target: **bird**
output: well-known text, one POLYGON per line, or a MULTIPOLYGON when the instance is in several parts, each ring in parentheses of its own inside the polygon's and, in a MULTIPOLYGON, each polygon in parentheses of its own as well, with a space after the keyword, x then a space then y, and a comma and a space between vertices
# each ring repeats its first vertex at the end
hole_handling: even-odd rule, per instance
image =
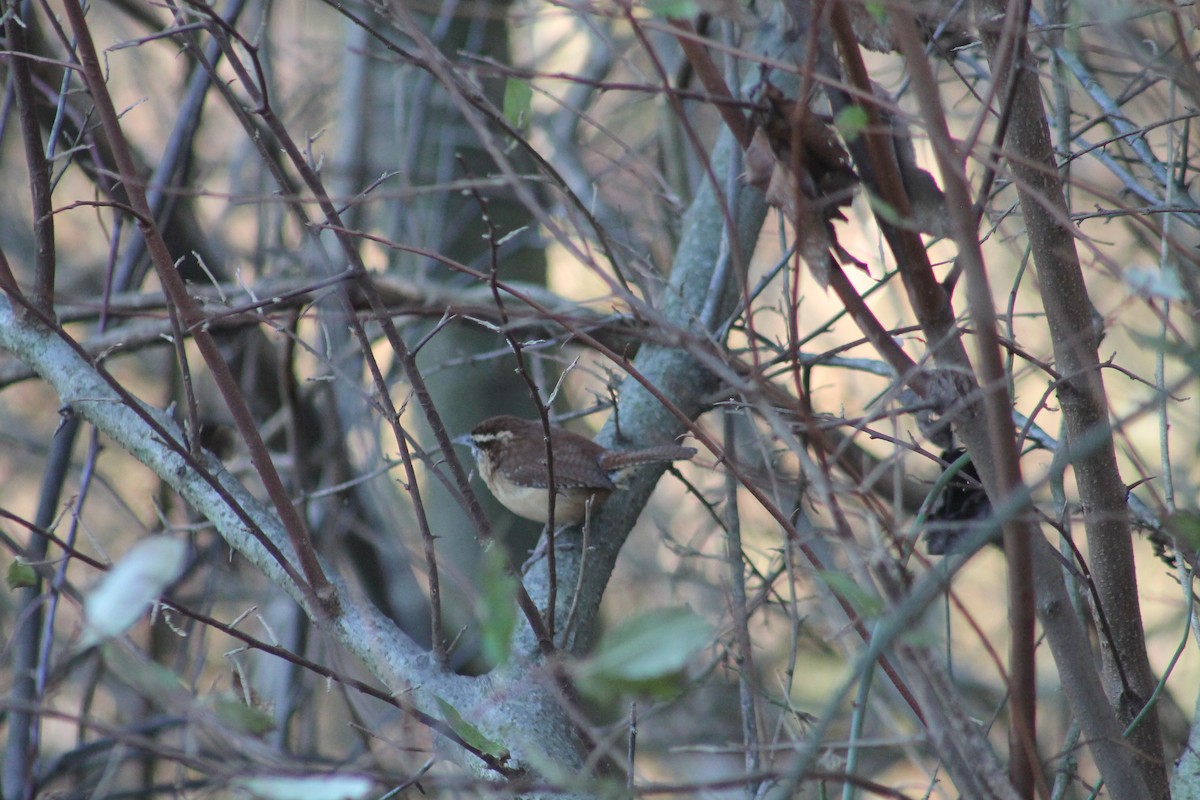
MULTIPOLYGON (((549 471, 547 467, 546 431, 541 421, 502 415, 483 420, 468 434, 456 438, 453 442, 469 447, 476 461, 480 477, 499 502, 517 516, 544 524, 549 520, 549 471)), ((597 506, 622 487, 632 469, 645 464, 690 460, 697 452, 694 448, 676 445, 664 445, 629 451, 610 450, 586 437, 551 425, 549 429, 556 494, 554 516, 556 524, 576 525, 584 522, 589 506, 597 506)))
MULTIPOLYGON (((960 551, 975 526, 992 516, 993 507, 980 482, 980 477, 973 462, 968 461, 937 498, 926 517, 927 527, 925 536, 926 552, 931 555, 946 555, 960 551)), ((941 460, 947 464, 952 464, 967 451, 961 448, 952 448, 942 451, 941 460)))

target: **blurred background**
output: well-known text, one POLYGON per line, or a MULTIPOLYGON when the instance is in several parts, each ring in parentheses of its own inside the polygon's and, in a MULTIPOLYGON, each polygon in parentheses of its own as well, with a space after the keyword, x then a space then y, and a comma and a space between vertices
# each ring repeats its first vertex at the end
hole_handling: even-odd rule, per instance
MULTIPOLYGON (((797 3, 660 2, 632 5, 522 2, 146 4, 116 1, 90 6, 87 17, 114 104, 172 258, 199 305, 318 548, 353 588, 421 646, 430 646, 428 557, 418 515, 435 538, 450 670, 479 675, 493 667, 479 634, 484 551, 421 405, 425 390, 451 437, 496 413, 538 416, 531 379, 560 425, 595 436, 617 398, 623 368, 575 334, 583 330, 621 356, 686 339, 725 371, 697 423, 796 529, 792 540, 754 494, 727 483, 722 461, 709 450, 665 476, 622 550, 600 610, 608 628, 649 608, 686 606, 713 626, 671 697, 640 699, 635 779, 703 797, 741 796, 748 749, 765 776, 784 769, 818 718, 828 722, 814 776, 845 772, 852 737, 852 774, 908 797, 959 795, 910 711, 889 682, 830 708, 839 686, 871 686, 854 661, 863 645, 838 597, 869 627, 887 617, 888 593, 862 581, 883 560, 909 580, 939 563, 922 541, 946 442, 832 293, 801 263, 788 214, 772 208, 737 280, 737 306, 707 342, 662 316, 689 206, 706 187, 745 184, 744 169, 711 174, 712 150, 726 124, 678 37, 703 41, 743 115, 761 107, 761 86, 797 72, 812 90, 811 113, 849 144, 860 134, 795 52, 828 35, 798 24, 797 3), (356 339, 336 284, 346 278, 348 245, 368 268, 406 351, 397 351, 369 297, 348 295, 370 345, 356 339), (300 169, 278 148, 276 125, 290 133, 345 226, 331 225, 300 169), (849 583, 811 569, 797 547, 802 542, 849 583), (835 535, 828 497, 835 496, 854 537, 835 535), (729 553, 730 506, 737 507, 740 547, 729 553), (823 430, 828 450, 807 450, 811 429, 823 430), (752 749, 744 738, 747 707, 758 737, 752 749)), ((0 533, 9 565, 21 558, 43 567, 36 582, 14 580, 0 598, 4 690, 35 674, 32 694, 10 694, 3 721, 9 737, 5 798, 232 794, 227 758, 349 766, 392 788, 423 775, 425 794, 479 797, 480 787, 445 760, 423 724, 290 660, 250 649, 205 621, 213 617, 346 677, 370 676, 149 470, 69 411, 18 357, 0 358, 0 533), (165 530, 189 541, 191 556, 168 600, 201 616, 165 610, 127 635, 144 659, 122 676, 108 662, 68 663, 81 627, 81 598, 138 538, 165 530), (219 714, 225 699, 257 712, 253 724, 219 714), (170 691, 153 689, 152 664, 175 675, 170 691)), ((1122 481, 1128 487, 1146 651, 1165 688, 1159 702, 1168 764, 1184 748, 1200 679, 1187 559, 1173 560, 1172 534, 1196 545, 1199 415, 1195 410, 1198 207, 1190 123, 1200 96, 1192 10, 1057 0, 1033 6, 1027 29, 1091 303, 1122 481)), ((8 5, 5 100, 0 116, 0 243, 19 284, 32 292, 46 218, 31 202, 32 167, 22 135, 35 120, 52 194, 53 308, 64 329, 138 399, 167 410, 254 493, 266 494, 196 347, 174 336, 168 303, 131 215, 120 174, 51 3, 8 5), (15 62, 23 61, 32 94, 19 100, 15 62)), ((1014 180, 1000 162, 978 226, 1020 439, 1021 466, 1042 530, 1056 545, 1083 530, 1073 474, 1054 459, 1063 438, 1052 343, 1014 180)), ((1004 552, 991 546, 976 553, 912 628, 913 641, 940 654, 962 705, 1000 757, 1008 751, 1006 689, 996 659, 1008 646, 1004 552)), ((969 152, 966 173, 976 191, 995 158, 997 89, 971 13, 946 3, 880 12, 920 14, 949 132, 969 152)), ((905 354, 924 366, 930 351, 879 225, 880 201, 860 187, 831 224, 851 283, 905 354)), ((1059 689, 1056 663, 1038 648, 1038 748, 1056 797, 1087 797, 1098 776, 1059 689)), ((941 184, 908 69, 891 44, 860 30, 869 73, 895 118, 892 136, 941 184)), ((472 479, 510 561, 522 564, 541 529, 506 512, 472 479)), ((633 696, 583 704, 589 731, 623 742, 633 696)), ((955 244, 929 230, 922 237, 940 280, 954 270, 955 244)), ((795 796, 872 790, 811 778, 795 796)), ((951 298, 974 354, 963 286, 951 298)))

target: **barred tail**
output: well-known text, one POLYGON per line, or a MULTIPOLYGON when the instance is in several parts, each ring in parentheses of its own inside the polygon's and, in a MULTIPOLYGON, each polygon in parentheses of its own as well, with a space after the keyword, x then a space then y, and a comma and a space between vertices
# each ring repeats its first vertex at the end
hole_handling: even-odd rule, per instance
POLYGON ((689 460, 695 456, 698 451, 694 448, 675 445, 664 445, 655 447, 632 451, 611 451, 604 453, 600 460, 600 467, 606 471, 610 472, 649 463, 669 462, 679 460, 689 460))

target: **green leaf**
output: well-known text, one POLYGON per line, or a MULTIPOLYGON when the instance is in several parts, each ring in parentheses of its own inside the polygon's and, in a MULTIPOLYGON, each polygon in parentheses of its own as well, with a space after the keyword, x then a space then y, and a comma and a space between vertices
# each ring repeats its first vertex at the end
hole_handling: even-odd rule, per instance
POLYGON ((937 632, 918 626, 910 629, 900 635, 898 639, 907 645, 914 647, 934 648, 945 647, 945 639, 937 632))
POLYGON ((443 719, 458 736, 467 744, 485 754, 497 759, 506 760, 509 756, 507 749, 487 737, 473 725, 465 720, 452 705, 440 697, 433 697, 438 705, 443 719))
POLYGON ((855 104, 844 108, 835 115, 834 125, 844 139, 848 142, 854 142, 869 122, 867 111, 861 106, 855 104))
POLYGON ((214 713, 221 722, 235 730, 257 736, 261 736, 275 729, 275 723, 271 716, 234 698, 226 697, 216 697, 211 703, 214 713))
POLYGON ((687 608, 659 609, 629 619, 602 637, 591 662, 593 670, 618 678, 632 680, 650 679, 669 674, 685 667, 695 653, 708 643, 712 632, 711 624, 687 608))
POLYGON ((23 559, 18 558, 11 563, 6 572, 6 582, 10 589, 15 589, 33 587, 38 584, 39 577, 37 571, 23 559))
POLYGON ((1200 350, 1188 342, 1178 342, 1173 339, 1169 340, 1160 332, 1150 335, 1134 330, 1128 330, 1127 334, 1134 343, 1146 349, 1154 351, 1160 351, 1166 355, 1181 359, 1194 373, 1200 373, 1200 350))
POLYGON ((890 204, 872 192, 867 192, 866 195, 869 203, 872 209, 884 222, 894 226, 901 226, 903 221, 902 217, 898 213, 890 204))
POLYGON ((645 0, 643 6, 655 16, 662 17, 690 18, 695 16, 700 12, 694 0, 645 0))
POLYGON ((492 664, 500 665, 507 662, 510 652, 512 634, 516 619, 516 601, 517 579, 507 570, 507 559, 501 547, 492 546, 485 550, 482 567, 481 590, 477 603, 476 611, 480 626, 481 645, 484 657, 492 664))
POLYGON ((118 643, 108 642, 102 644, 100 651, 104 663, 111 673, 141 696, 152 701, 159 702, 176 697, 183 693, 191 697, 182 679, 166 666, 140 657, 122 647, 118 643))
POLYGON ((830 571, 822 571, 817 574, 832 591, 851 605, 860 617, 868 619, 878 617, 882 612, 883 608, 882 599, 866 591, 851 578, 843 573, 830 571))
POLYGON ((622 693, 641 693, 660 698, 677 694, 683 687, 683 670, 698 651, 710 642, 713 629, 708 622, 688 609, 677 608, 652 611, 628 620, 603 636, 592 656, 575 664, 572 670, 578 688, 590 697, 599 700, 611 699, 622 693))
POLYGON ((529 82, 518 78, 508 78, 506 81, 503 102, 503 112, 505 117, 511 125, 520 130, 526 130, 530 124, 531 114, 532 88, 529 82))
POLYGON ((878 0, 867 0, 865 7, 867 11, 874 20, 876 22, 880 24, 886 24, 887 16, 886 5, 878 0))
POLYGON ((1193 510, 1180 510, 1166 518, 1164 522, 1165 527, 1171 534, 1179 539, 1189 548, 1195 550, 1200 548, 1200 512, 1193 510))

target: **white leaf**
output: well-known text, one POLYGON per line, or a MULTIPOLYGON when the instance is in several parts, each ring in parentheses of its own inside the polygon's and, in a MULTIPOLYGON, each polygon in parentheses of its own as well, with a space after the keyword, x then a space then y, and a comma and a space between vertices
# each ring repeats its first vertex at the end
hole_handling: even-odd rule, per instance
POLYGON ((1123 279, 1133 292, 1143 297, 1163 299, 1169 301, 1179 301, 1187 299, 1187 295, 1177 275, 1174 270, 1142 266, 1142 267, 1127 267, 1122 274, 1123 279))
POLYGON ((150 536, 136 543, 85 598, 84 607, 86 627, 83 644, 87 646, 121 635, 144 615, 167 587, 179 578, 185 566, 187 553, 186 543, 169 535, 150 536))
POLYGON ((373 788, 373 782, 367 777, 356 775, 310 775, 306 776, 262 776, 237 778, 232 783, 233 788, 240 789, 265 800, 356 800, 367 795, 373 788))

